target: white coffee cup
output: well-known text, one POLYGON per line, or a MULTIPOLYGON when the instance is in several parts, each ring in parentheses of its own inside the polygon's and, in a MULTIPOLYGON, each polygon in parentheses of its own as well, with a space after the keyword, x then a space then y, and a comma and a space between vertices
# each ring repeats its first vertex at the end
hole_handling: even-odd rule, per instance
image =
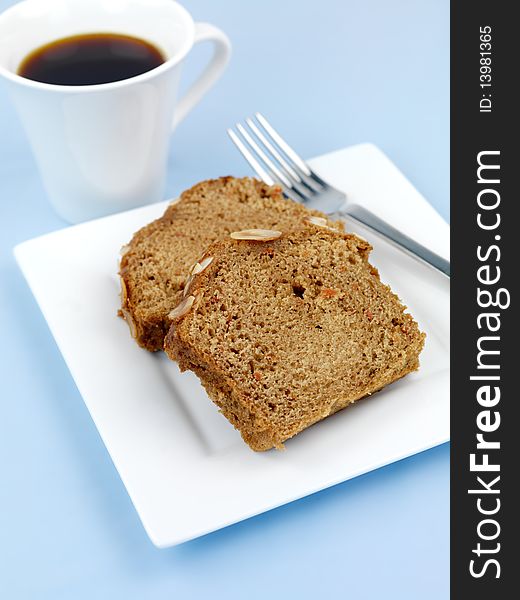
POLYGON ((224 33, 210 24, 195 23, 187 11, 173 0, 24 0, 0 14, 0 78, 4 79, 29 138, 48 195, 57 213, 68 222, 79 222, 163 199, 170 133, 217 80, 224 70, 230 55, 230 43, 224 33), (17 75, 17 71, 24 58, 35 49, 55 40, 77 34, 105 32, 130 35, 150 42, 164 53, 167 62, 150 71, 129 79, 100 85, 70 86, 40 83, 17 75), (194 44, 203 41, 213 41, 214 53, 207 67, 183 97, 177 101, 182 62, 194 44))

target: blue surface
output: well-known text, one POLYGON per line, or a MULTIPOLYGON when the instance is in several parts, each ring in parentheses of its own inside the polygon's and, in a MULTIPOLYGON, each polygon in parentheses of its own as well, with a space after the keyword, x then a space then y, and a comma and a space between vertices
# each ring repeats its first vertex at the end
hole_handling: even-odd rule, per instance
MULTIPOLYGON (((449 559, 449 447, 442 446, 169 551, 155 549, 147 538, 39 310, 13 260, 11 249, 16 243, 65 226, 49 208, 18 120, 0 87, 0 391, 0 597, 11 600, 26 599, 228 599, 341 597, 356 600, 441 600, 448 597, 449 559)), ((218 86, 177 130, 171 152, 169 193, 173 195, 196 180, 223 174, 249 174, 247 167, 224 136, 225 127, 257 110, 263 111, 306 157, 368 140, 381 147, 446 219, 449 211, 449 6, 447 0, 368 0, 322 0, 318 5, 294 0, 253 2, 197 0, 184 3, 197 19, 211 21, 226 30, 234 44, 234 60, 218 86)), ((207 48, 195 49, 184 74, 195 71, 207 55, 207 48)), ((0 10, 11 2, 0 0, 0 10)))

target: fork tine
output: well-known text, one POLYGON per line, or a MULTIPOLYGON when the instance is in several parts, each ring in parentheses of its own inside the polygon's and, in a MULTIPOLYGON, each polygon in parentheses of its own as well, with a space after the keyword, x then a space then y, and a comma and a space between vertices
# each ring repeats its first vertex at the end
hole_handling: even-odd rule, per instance
POLYGON ((285 194, 285 195, 298 202, 305 200, 305 197, 300 194, 291 186, 287 186, 281 181, 273 178, 271 174, 267 172, 246 145, 232 129, 227 129, 227 133, 240 152, 256 173, 266 184, 270 185, 279 184, 282 188, 285 194))
POLYGON ((301 178, 293 179, 289 173, 284 173, 282 164, 273 162, 270 157, 260 146, 257 142, 254 136, 254 130, 250 133, 241 124, 237 123, 236 127, 240 133, 252 149, 268 168, 269 170, 282 185, 290 189, 305 201, 309 199, 309 196, 315 193, 314 189, 302 183, 301 178))
POLYGON ((259 162, 255 158, 249 150, 232 129, 227 129, 227 133, 242 155, 260 178, 262 180, 269 185, 274 185, 275 181, 271 177, 263 168, 259 162))
POLYGON ((271 135, 272 139, 286 155, 287 160, 292 161, 292 170, 298 172, 301 182, 312 194, 321 193, 328 187, 327 183, 321 179, 281 136, 260 113, 256 113, 256 118, 262 125, 267 135, 271 135))
POLYGON ((240 133, 250 146, 256 154, 272 172, 284 185, 288 187, 292 187, 291 181, 283 174, 263 151, 256 142, 247 131, 239 122, 236 126, 240 133))
POLYGON ((261 113, 257 112, 255 115, 258 121, 271 137, 283 151, 297 166, 305 174, 310 177, 312 176, 312 172, 305 162, 294 150, 280 135, 270 124, 261 113))
POLYGON ((257 137, 267 149, 271 154, 281 165, 289 176, 299 183, 302 181, 300 176, 298 174, 287 162, 274 146, 261 131, 251 118, 247 118, 246 122, 250 128, 257 137))
POLYGON ((276 147, 274 140, 270 140, 267 132, 264 134, 252 119, 248 118, 246 122, 252 131, 270 153, 276 161, 278 160, 280 167, 290 179, 294 182, 294 186, 299 190, 303 190, 305 196, 314 195, 321 192, 325 186, 318 179, 315 175, 309 176, 302 172, 297 173, 298 165, 291 166, 276 147))

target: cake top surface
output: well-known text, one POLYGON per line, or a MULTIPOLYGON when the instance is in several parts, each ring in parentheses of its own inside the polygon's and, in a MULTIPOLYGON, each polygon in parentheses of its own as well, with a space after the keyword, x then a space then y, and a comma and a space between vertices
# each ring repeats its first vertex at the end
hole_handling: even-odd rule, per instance
MULTIPOLYGON (((283 197, 279 187, 270 186, 251 178, 222 177, 218 179, 201 182, 183 193, 179 199, 171 204, 162 217, 138 231, 124 249, 120 269, 123 289, 122 312, 129 324, 138 343, 151 350, 161 349, 164 336, 169 326, 168 313, 178 304, 190 267, 212 242, 226 237, 233 231, 247 228, 276 229, 297 228, 304 218, 311 216, 326 219, 318 211, 310 211, 303 206, 283 197)), ((332 226, 342 229, 342 224, 326 220, 332 226)))

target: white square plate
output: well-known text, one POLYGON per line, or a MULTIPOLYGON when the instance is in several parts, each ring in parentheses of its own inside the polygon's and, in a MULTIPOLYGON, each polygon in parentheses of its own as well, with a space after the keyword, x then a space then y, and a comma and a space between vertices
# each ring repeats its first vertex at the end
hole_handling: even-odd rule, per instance
MULTIPOLYGON (((72 227, 21 244, 15 248, 15 256, 39 304, 96 425, 153 543, 160 547, 171 546, 218 529, 449 440, 449 281, 395 250, 390 245, 360 230, 374 245, 372 261, 379 269, 382 277, 406 303, 428 336, 419 371, 316 425, 287 442, 285 452, 253 453, 242 441, 240 436, 211 403, 193 373, 180 374, 176 365, 160 353, 150 354, 131 341, 126 324, 115 316, 119 303, 116 273, 120 247, 129 240, 134 231, 164 212, 165 202, 72 227)), ((317 171, 332 184, 346 191, 352 201, 363 205, 441 255, 448 255, 449 227, 377 147, 365 144, 334 152, 310 161, 317 171)))

